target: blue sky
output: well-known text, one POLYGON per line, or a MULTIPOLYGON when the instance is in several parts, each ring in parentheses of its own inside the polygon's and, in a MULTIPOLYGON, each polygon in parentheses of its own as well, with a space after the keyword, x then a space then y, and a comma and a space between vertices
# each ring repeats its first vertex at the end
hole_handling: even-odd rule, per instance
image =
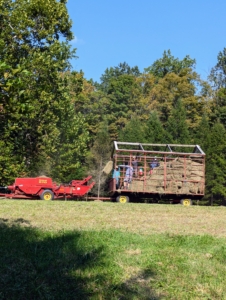
POLYGON ((77 55, 79 58, 72 61, 73 69, 77 71, 83 70, 87 79, 91 78, 95 81, 99 81, 101 76, 107 68, 114 67, 123 62, 127 62, 130 67, 138 66, 141 72, 152 64, 156 60, 162 57, 164 50, 170 49, 173 56, 182 60, 187 55, 196 60, 196 70, 205 80, 213 66, 217 63, 217 56, 226 46, 226 0, 220 0, 118 0, 82 0, 78 1, 72 0, 68 0, 67 6, 69 15, 73 22, 72 29, 75 37, 72 43, 73 47, 77 48, 77 55))

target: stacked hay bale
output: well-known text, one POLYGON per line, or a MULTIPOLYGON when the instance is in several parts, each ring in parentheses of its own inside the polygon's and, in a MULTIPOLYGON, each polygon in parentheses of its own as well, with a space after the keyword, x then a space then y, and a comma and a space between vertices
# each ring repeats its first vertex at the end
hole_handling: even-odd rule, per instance
POLYGON ((137 179, 133 179, 133 180, 130 186, 130 190, 134 192, 144 192, 144 181, 142 180, 137 179))
POLYGON ((171 178, 169 182, 168 180, 167 191, 177 194, 198 194, 203 193, 204 189, 204 172, 202 162, 197 160, 193 160, 190 158, 176 158, 168 164, 167 173, 167 181, 170 176, 171 178))
POLYGON ((164 193, 164 162, 161 161, 159 164, 159 167, 155 168, 152 170, 152 174, 148 174, 146 177, 146 179, 144 182, 144 188, 145 192, 149 193, 164 193))
POLYGON ((189 158, 175 158, 165 164, 163 161, 161 161, 159 167, 153 169, 151 174, 147 173, 145 177, 137 178, 133 178, 130 188, 131 191, 136 192, 158 193, 183 194, 204 194, 204 170, 203 166, 202 161, 197 160, 189 158))

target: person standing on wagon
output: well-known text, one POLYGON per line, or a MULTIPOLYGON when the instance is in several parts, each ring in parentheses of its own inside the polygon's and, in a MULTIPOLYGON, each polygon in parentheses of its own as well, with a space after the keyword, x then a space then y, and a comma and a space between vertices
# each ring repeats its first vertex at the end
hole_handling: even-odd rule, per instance
POLYGON ((126 168, 126 170, 124 180, 124 189, 128 189, 129 185, 132 181, 133 173, 133 168, 131 164, 127 165, 119 165, 119 167, 126 168))
POLYGON ((120 171, 118 166, 116 166, 113 172, 113 179, 115 179, 116 185, 116 189, 118 189, 120 184, 120 171))
POLYGON ((132 159, 132 165, 134 172, 135 177, 139 176, 138 175, 138 161, 136 156, 133 156, 132 159))

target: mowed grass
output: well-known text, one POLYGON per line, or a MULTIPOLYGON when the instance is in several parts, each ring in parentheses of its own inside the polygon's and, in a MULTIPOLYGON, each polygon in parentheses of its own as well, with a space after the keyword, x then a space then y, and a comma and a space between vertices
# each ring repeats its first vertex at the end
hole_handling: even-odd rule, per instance
POLYGON ((126 204, 95 202, 51 201, 53 202, 21 200, 0 200, 0 299, 190 299, 226 299, 226 207, 201 207, 197 206, 185 207, 178 205, 126 204))

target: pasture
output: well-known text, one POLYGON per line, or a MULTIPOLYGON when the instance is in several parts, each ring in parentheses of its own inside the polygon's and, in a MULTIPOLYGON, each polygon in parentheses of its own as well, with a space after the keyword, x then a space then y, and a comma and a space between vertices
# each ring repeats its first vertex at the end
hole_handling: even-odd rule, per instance
POLYGON ((0 240, 1 244, 0 253, 0 299, 179 299, 226 299, 226 228, 225 207, 211 207, 151 204, 124 204, 102 202, 58 201, 0 200, 0 240))

